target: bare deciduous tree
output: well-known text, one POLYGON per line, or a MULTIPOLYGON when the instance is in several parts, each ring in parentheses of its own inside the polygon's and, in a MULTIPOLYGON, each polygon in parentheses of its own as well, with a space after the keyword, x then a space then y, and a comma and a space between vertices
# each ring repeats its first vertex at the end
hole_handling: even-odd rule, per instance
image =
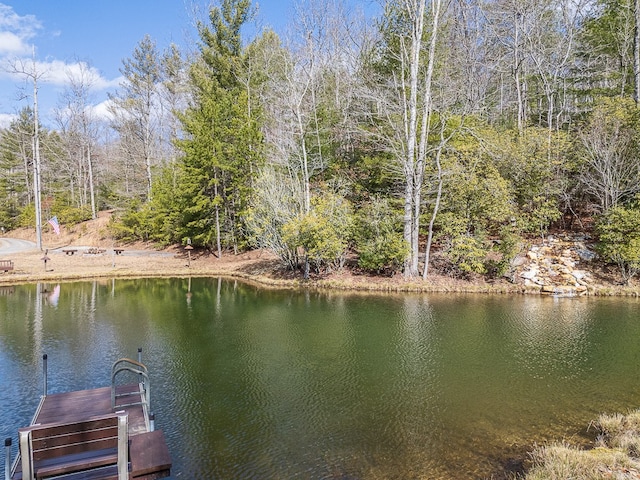
POLYGON ((635 106, 629 104, 630 100, 619 99, 610 101, 596 108, 592 114, 591 120, 580 133, 580 138, 585 150, 586 155, 585 164, 580 176, 583 188, 599 202, 601 211, 606 212, 613 207, 617 206, 622 199, 627 198, 640 191, 640 186, 637 179, 640 175, 640 165, 637 160, 638 139, 637 134, 637 120, 634 121, 635 113, 635 106))
POLYGON ((67 71, 68 84, 60 97, 61 104, 56 113, 56 118, 66 146, 67 156, 70 160, 75 158, 75 168, 70 168, 69 175, 70 189, 73 198, 76 184, 79 189, 76 202, 81 206, 90 204, 93 219, 97 218, 94 166, 91 154, 95 149, 98 136, 99 123, 94 117, 92 110, 92 89, 95 83, 95 75, 85 62, 77 62, 79 69, 67 71))
POLYGON ((146 177, 146 192, 147 200, 151 198, 152 186, 152 168, 156 160, 157 142, 157 133, 158 85, 161 79, 160 74, 160 62, 155 43, 147 34, 134 50, 132 58, 123 60, 123 65, 121 72, 125 78, 121 86, 121 91, 109 96, 112 102, 113 126, 120 134, 120 141, 126 143, 124 153, 132 157, 132 161, 141 161, 144 166, 146 177))
POLYGON ((34 123, 33 134, 33 180, 34 196, 35 214, 36 244, 38 249, 42 250, 42 215, 41 192, 41 174, 42 170, 40 154, 40 132, 39 115, 38 96, 39 82, 46 74, 46 72, 38 68, 35 58, 35 51, 34 49, 31 61, 28 62, 22 59, 17 59, 11 63, 10 68, 11 73, 22 76, 32 82, 33 119, 34 123))

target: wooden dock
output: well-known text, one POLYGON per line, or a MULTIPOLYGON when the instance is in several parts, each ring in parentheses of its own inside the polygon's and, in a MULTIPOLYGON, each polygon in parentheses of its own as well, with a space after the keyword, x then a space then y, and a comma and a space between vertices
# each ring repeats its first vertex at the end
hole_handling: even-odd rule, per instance
MULTIPOLYGON (((63 478, 69 480, 134 480, 156 480, 170 475, 171 460, 162 430, 154 430, 153 417, 149 415, 148 378, 141 379, 140 383, 116 384, 115 378, 118 372, 112 374, 112 386, 89 390, 43 395, 36 413, 30 426, 19 429, 19 456, 13 464, 10 480, 34 480, 44 478, 63 478)), ((126 359, 121 359, 113 366, 140 375, 147 374, 145 365, 126 359)))

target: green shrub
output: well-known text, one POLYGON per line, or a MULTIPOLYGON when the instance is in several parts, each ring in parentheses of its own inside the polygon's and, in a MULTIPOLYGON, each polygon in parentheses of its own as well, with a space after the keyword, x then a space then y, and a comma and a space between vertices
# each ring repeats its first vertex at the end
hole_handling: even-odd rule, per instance
POLYGON ((393 232, 385 232, 384 234, 367 240, 359 246, 358 266, 365 270, 376 273, 383 273, 391 275, 401 270, 404 262, 409 253, 409 247, 400 234, 393 232))
POLYGON ((67 207, 57 208, 54 206, 51 213, 57 216, 59 223, 67 225, 73 225, 92 219, 92 212, 90 206, 76 207, 67 207))
POLYGON ((640 209, 639 202, 637 201, 627 207, 619 206, 612 208, 600 218, 596 226, 596 230, 599 236, 598 251, 605 261, 617 264, 625 284, 640 271, 640 209))
POLYGON ((19 215, 17 225, 19 227, 33 227, 35 224, 35 208, 34 204, 30 204, 23 208, 19 215))
POLYGON ((311 211, 284 224, 282 228, 282 240, 292 248, 303 247, 309 266, 319 272, 334 269, 341 268, 344 264, 352 233, 352 225, 353 221, 350 204, 343 198, 334 194, 326 193, 314 199, 311 211))
POLYGON ((500 238, 496 245, 493 246, 491 250, 495 255, 488 255, 485 264, 486 270, 492 277, 496 278, 513 274, 511 262, 518 252, 521 240, 519 236, 513 232, 510 227, 504 227, 500 233, 500 238))
POLYGON ((145 241, 149 240, 150 234, 150 224, 147 209, 140 207, 140 203, 136 201, 130 205, 128 210, 119 215, 112 216, 107 227, 110 233, 115 239, 127 242, 139 241, 140 240, 145 241))
POLYGON ((391 275, 401 270, 404 262, 409 254, 409 245, 404 241, 401 229, 402 225, 401 212, 395 211, 388 199, 376 197, 363 207, 358 214, 356 219, 355 240, 358 253, 358 266, 364 270, 375 273, 381 273, 391 275))
POLYGON ((488 250, 481 240, 475 237, 468 235, 462 235, 453 239, 449 248, 446 254, 447 258, 463 273, 473 273, 482 274, 486 273, 485 259, 487 256, 488 250))
POLYGON ((20 220, 21 210, 17 203, 8 198, 1 202, 0 203, 0 227, 5 229, 3 231, 8 231, 18 227, 20 220))

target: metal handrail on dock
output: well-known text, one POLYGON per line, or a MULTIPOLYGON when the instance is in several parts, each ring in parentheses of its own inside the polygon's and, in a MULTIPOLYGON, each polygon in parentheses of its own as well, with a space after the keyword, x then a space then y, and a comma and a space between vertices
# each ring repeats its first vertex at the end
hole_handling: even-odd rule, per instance
POLYGON ((111 380, 111 400, 112 408, 142 404, 145 409, 149 410, 150 400, 150 384, 148 370, 146 366, 140 362, 126 358, 122 358, 113 363, 112 367, 111 380), (140 388, 140 401, 128 403, 117 403, 117 399, 126 396, 130 396, 130 392, 124 393, 117 393, 116 377, 124 372, 131 372, 138 375, 140 388))

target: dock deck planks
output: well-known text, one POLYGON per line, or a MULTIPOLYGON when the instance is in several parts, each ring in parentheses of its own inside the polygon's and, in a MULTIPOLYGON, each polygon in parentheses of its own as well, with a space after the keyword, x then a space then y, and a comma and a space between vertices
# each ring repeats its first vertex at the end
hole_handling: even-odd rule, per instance
MULTIPOLYGON (((76 391, 46 395, 34 423, 66 423, 106 414, 113 413, 111 406, 111 392, 110 387, 102 387, 97 389, 76 391)), ((147 430, 143 409, 141 405, 135 405, 115 409, 127 411, 129 418, 129 434, 134 435, 147 430)), ((124 385, 117 388, 118 393, 139 389, 137 385, 124 385)), ((137 393, 138 401, 141 395, 137 393)))
MULTIPOLYGON (((119 407, 117 404, 114 410, 111 406, 111 387, 106 387, 93 389, 45 395, 32 424, 67 423, 89 419, 95 417, 110 414, 116 411, 125 411, 128 415, 128 426, 130 442, 130 454, 131 470, 129 474, 130 479, 149 480, 168 476, 171 464, 170 456, 161 430, 149 432, 144 409, 141 404, 119 407)), ((119 385, 116 390, 117 394, 128 394, 123 397, 129 404, 133 397, 140 401, 140 393, 138 384, 119 385)), ((19 462, 13 480, 22 480, 21 468, 19 462)), ((78 478, 94 478, 87 471, 87 476, 78 478)), ((112 478, 111 476, 95 478, 112 478)))

